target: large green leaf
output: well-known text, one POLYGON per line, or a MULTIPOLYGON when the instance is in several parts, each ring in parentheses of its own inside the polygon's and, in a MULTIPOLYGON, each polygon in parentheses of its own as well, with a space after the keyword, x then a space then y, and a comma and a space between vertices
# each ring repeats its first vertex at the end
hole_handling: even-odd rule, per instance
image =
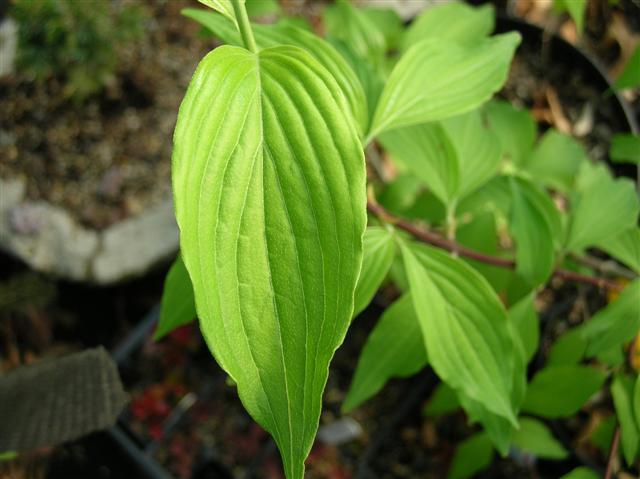
POLYGON ((640 275, 640 227, 633 227, 614 237, 608 238, 598 243, 596 246, 626 265, 640 275))
POLYGON ((520 429, 514 432, 512 440, 513 445, 522 450, 531 453, 540 458, 545 459, 563 459, 569 455, 560 442, 554 438, 552 434, 546 426, 541 422, 531 418, 521 418, 520 423, 520 429))
POLYGON ((237 384, 239 395, 248 411, 275 439, 282 454, 288 479, 302 479, 305 458, 311 447, 319 420, 322 394, 328 374, 328 364, 346 332, 353 310, 354 291, 362 260, 362 240, 366 220, 365 169, 362 149, 353 119, 338 84, 322 65, 304 50, 291 46, 268 48, 256 55, 238 47, 222 46, 202 59, 180 108, 174 137, 173 186, 183 259, 193 281, 200 326, 216 359, 237 384))
POLYGON ((560 222, 548 217, 554 214, 544 214, 550 211, 557 213, 550 199, 536 189, 535 185, 523 179, 511 178, 512 205, 510 226, 510 230, 516 242, 516 272, 535 285, 542 284, 549 278, 555 263, 553 226, 552 221, 557 224, 560 222), (542 203, 548 203, 545 208, 542 203))
POLYGON ((582 337, 588 341, 587 356, 591 357, 615 347, 620 347, 623 343, 632 339, 640 329, 640 279, 636 279, 626 287, 617 299, 596 313, 582 329, 582 337))
POLYGON ((631 465, 635 459, 637 455, 640 442, 640 436, 633 409, 633 391, 634 383, 629 377, 621 375, 617 375, 610 386, 616 413, 620 427, 620 434, 623 454, 627 464, 631 465))
POLYGON ((450 385, 485 406, 489 410, 517 424, 511 400, 511 393, 514 386, 513 377, 515 350, 505 310, 486 280, 460 259, 455 258, 437 249, 420 244, 401 243, 404 262, 415 308, 422 329, 430 363, 438 375, 450 385))
POLYGON ((154 335, 154 339, 158 340, 173 330, 194 320, 196 316, 196 308, 192 284, 188 273, 180 256, 179 255, 171 267, 165 280, 163 294, 161 302, 160 319, 154 335))
POLYGON ((448 475, 448 479, 465 479, 471 477, 478 472, 483 470, 490 465, 493 459, 493 447, 490 439, 486 433, 477 433, 472 436, 462 441, 456 449, 448 475))
POLYGON ((567 366, 554 366, 543 369, 536 374, 528 386, 525 401, 522 407, 523 411, 548 418, 566 417, 575 414, 591 396, 600 390, 607 376, 604 372, 594 368, 574 365, 567 366))
MULTIPOLYGON (((369 116, 365 96, 356 74, 342 57, 329 43, 317 36, 302 29, 289 25, 256 25, 252 26, 258 48, 267 48, 280 45, 293 45, 304 49, 332 74, 349 104, 351 110, 362 133, 367 128, 369 116)), ((182 14, 198 22, 218 36, 226 43, 231 45, 242 46, 241 37, 232 23, 222 16, 211 12, 195 9, 183 9, 182 14)))
POLYGON ((360 313, 371 301, 377 290, 386 276, 391 266, 395 253, 395 244, 394 233, 387 228, 374 226, 367 228, 364 237, 364 251, 362 268, 355 291, 354 308, 354 316, 360 313))
POLYGON ((494 30, 495 14, 493 7, 489 5, 478 7, 473 7, 461 2, 453 2, 425 9, 411 24, 404 36, 401 49, 405 50, 422 40, 429 38, 436 38, 464 43, 469 43, 481 40, 494 30))
POLYGON ((470 45, 463 45, 443 39, 429 39, 421 41, 412 46, 401 58, 393 70, 379 100, 368 138, 369 140, 383 132, 396 128, 440 120, 473 110, 488 100, 505 82, 508 68, 515 50, 520 41, 520 36, 516 33, 509 33, 478 41, 470 45))
POLYGON ((524 169, 537 179, 552 187, 566 192, 574 187, 577 173, 581 165, 587 161, 587 156, 583 147, 573 138, 550 128, 544 135, 533 152, 524 163, 524 169))
POLYGON ((349 411, 357 407, 378 392, 391 377, 405 377, 415 374, 427 364, 427 354, 419 325, 410 295, 406 294, 389 307, 384 313, 369 336, 361 353, 353 380, 343 406, 344 411, 349 411))
POLYGON ((625 178, 619 179, 613 179, 605 168, 584 164, 581 170, 578 180, 578 193, 572 200, 570 221, 566 249, 575 251, 601 242, 614 237, 631 228, 636 226, 640 204, 633 181, 625 178))

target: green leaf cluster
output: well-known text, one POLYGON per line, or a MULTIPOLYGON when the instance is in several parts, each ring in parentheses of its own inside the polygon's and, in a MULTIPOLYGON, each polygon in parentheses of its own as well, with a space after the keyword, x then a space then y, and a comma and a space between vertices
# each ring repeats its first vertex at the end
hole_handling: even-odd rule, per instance
MULTIPOLYGON (((342 0, 325 9, 323 39, 284 17, 272 24, 251 24, 242 0, 201 0, 216 11, 191 9, 183 11, 227 44, 215 49, 200 62, 180 109, 174 138, 173 181, 176 215, 181 233, 181 256, 167 276, 158 337, 198 316, 202 331, 216 360, 235 382, 246 409, 276 440, 288 479, 303 478, 305 460, 315 438, 330 361, 352 321, 372 301, 384 283, 398 294, 377 322, 362 351, 342 410, 349 412, 379 392, 390 378, 414 375, 428 365, 442 381, 425 410, 426 415, 446 414, 462 406, 469 420, 484 428, 460 444, 449 472, 450 477, 468 477, 490 464, 496 450, 504 456, 512 447, 544 459, 562 459, 568 454, 542 420, 569 417, 585 406, 615 372, 612 390, 618 418, 626 423, 622 437, 631 458, 637 451, 638 386, 631 390, 620 365, 611 361, 640 330, 640 282, 632 281, 617 299, 596 313, 590 322, 563 333, 547 355, 547 364, 529 379, 527 367, 541 352, 536 293, 560 267, 590 271, 574 261, 597 248, 638 272, 638 197, 630 180, 615 178, 604 165, 592 165, 579 141, 551 129, 540 137, 531 114, 491 97, 502 87, 520 38, 514 33, 490 36, 495 21, 492 8, 453 3, 423 11, 407 29, 391 10, 359 9, 342 0), (369 190, 387 209, 429 227, 438 236, 516 266, 503 269, 414 241, 389 218, 366 218, 365 149, 371 168, 384 181, 370 180, 369 190)), ((566 477, 589 477, 578 469, 566 477)))

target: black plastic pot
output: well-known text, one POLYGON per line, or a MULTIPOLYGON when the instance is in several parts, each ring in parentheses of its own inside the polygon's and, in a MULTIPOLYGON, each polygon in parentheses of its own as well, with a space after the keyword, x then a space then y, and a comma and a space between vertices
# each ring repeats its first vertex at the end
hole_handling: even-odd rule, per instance
MULTIPOLYGON (((613 89, 613 82, 606 71, 597 60, 580 48, 576 47, 559 36, 520 19, 508 16, 503 13, 497 14, 495 33, 503 33, 516 30, 523 37, 518 52, 526 50, 536 52, 538 67, 543 67, 549 75, 549 83, 562 87, 572 77, 578 76, 596 93, 588 99, 594 105, 596 118, 606 124, 613 133, 639 133, 638 120, 628 102, 617 92, 613 89)), ((615 164, 608 162, 616 176, 624 176, 634 179, 638 178, 638 169, 632 164, 615 164)), ((608 160, 606 156, 602 159, 608 160)))
MULTIPOLYGON (((546 52, 547 57, 544 61, 551 65, 561 65, 565 68, 579 71, 587 82, 600 93, 596 107, 611 116, 609 125, 615 133, 631 132, 638 133, 637 123, 631 109, 625 100, 611 89, 612 82, 604 70, 587 54, 555 35, 548 35, 540 28, 518 19, 498 15, 496 29, 496 33, 511 31, 519 31, 523 38, 523 47, 546 52)), ((109 433, 113 439, 138 467, 142 474, 152 479, 168 479, 172 476, 142 446, 141 442, 131 430, 123 419, 109 433)), ((151 334, 158 319, 158 306, 147 315, 130 335, 113 353, 113 357, 122 368, 140 348, 151 334)), ((233 477, 228 468, 212 459, 206 465, 212 472, 206 477, 233 477)), ((630 165, 612 165, 618 174, 636 178, 635 168, 630 165)), ((388 429, 392 430, 399 421, 398 417, 393 417, 388 423, 388 429)), ((375 441, 376 448, 379 445, 388 438, 380 438, 380 441, 375 441)), ((367 462, 365 457, 361 468, 366 470, 367 462)), ((357 477, 368 477, 362 470, 357 477)), ((393 438, 392 434, 384 435, 393 438)), ((371 455, 376 454, 374 449, 371 455)))

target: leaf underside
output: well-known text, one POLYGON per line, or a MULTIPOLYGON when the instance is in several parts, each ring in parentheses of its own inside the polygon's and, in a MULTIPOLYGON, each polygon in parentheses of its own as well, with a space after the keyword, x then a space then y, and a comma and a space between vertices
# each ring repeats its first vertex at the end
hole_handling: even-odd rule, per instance
POLYGON ((303 477, 304 461, 315 438, 330 359, 345 335, 353 309, 353 296, 362 258, 362 238, 365 226, 365 172, 363 154, 355 125, 342 92, 331 75, 305 51, 293 46, 273 47, 254 54, 237 47, 223 45, 202 59, 182 104, 174 136, 173 179, 176 215, 181 232, 181 247, 185 264, 192 278, 202 331, 217 361, 237 384, 241 400, 253 418, 274 436, 282 455, 288 479, 303 477))

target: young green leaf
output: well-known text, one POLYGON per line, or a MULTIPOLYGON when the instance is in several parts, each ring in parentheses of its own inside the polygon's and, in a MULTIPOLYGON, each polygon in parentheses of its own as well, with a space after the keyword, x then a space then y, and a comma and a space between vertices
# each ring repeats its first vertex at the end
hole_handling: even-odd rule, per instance
POLYGON ((386 43, 382 32, 378 30, 377 25, 361 10, 354 7, 346 0, 339 0, 326 8, 323 15, 324 24, 328 37, 337 38, 346 44, 361 58, 376 66, 380 64, 385 53, 386 43))
POLYGON ((594 471, 587 467, 583 466, 574 469, 567 474, 563 475, 560 479, 600 479, 600 476, 594 471))
POLYGON ((196 316, 196 309, 193 289, 189 275, 184 265, 182 258, 179 255, 171 267, 165 280, 160 312, 160 317, 158 325, 154 334, 154 339, 158 340, 173 330, 194 320, 196 316))
POLYGON ((440 122, 433 122, 396 129, 380 135, 380 142, 396 159, 405 165, 428 186, 443 203, 453 205, 456 201, 472 192, 485 183, 496 173, 500 156, 500 147, 497 137, 484 126, 479 110, 475 110, 440 122))
POLYGON ((588 342, 583 336, 583 331, 579 326, 566 332, 559 337, 551 347, 546 365, 548 366, 564 366, 577 364, 581 361, 585 354, 588 342))
MULTIPOLYGON (((506 456, 509 450, 510 439, 514 429, 514 424, 503 417, 492 412, 481 403, 470 398, 460 391, 458 395, 461 404, 469 416, 471 422, 480 422, 482 426, 496 448, 502 456, 506 456)), ((518 414, 525 396, 526 388, 526 351, 514 322, 508 321, 506 329, 513 342, 514 348, 512 375, 512 387, 510 395, 510 400, 514 413, 518 414)))
POLYGON ((536 374, 528 386, 525 400, 521 410, 525 412, 548 418, 566 417, 575 414, 584 404, 590 398, 601 388, 607 376, 604 372, 591 367, 570 365, 568 366, 554 366, 543 369, 536 374))
POLYGON ((616 90, 620 90, 630 88, 634 88, 640 86, 640 44, 635 50, 622 73, 615 82, 614 87, 616 90))
POLYGON ((463 45, 440 39, 429 39, 418 42, 405 53, 392 71, 379 100, 367 140, 369 140, 383 132, 402 127, 440 120, 473 110, 488 100, 505 82, 508 68, 516 48, 520 41, 520 36, 516 33, 509 33, 481 40, 471 45, 463 45))
POLYGON ((448 414, 453 412, 460 408, 460 403, 456 391, 444 382, 440 382, 431 396, 423 411, 425 415, 434 417, 448 414))
POLYGON ((217 361, 237 384, 239 395, 248 411, 277 440, 288 479, 302 479, 305 459, 311 447, 319 421, 322 393, 327 379, 329 362, 345 334, 353 313, 353 297, 362 259, 362 238, 365 227, 365 169, 362 149, 353 119, 337 82, 310 54, 295 46, 267 48, 256 55, 238 47, 222 46, 202 59, 180 108, 174 138, 173 181, 176 215, 180 228, 183 259, 192 279, 201 328, 217 361))
POLYGON ((534 307, 534 294, 529 294, 509 309, 508 314, 509 320, 514 326, 522 343, 524 351, 525 363, 528 363, 534 356, 538 348, 540 336, 540 328, 538 315, 534 307))
POLYGON ((446 119, 442 123, 444 130, 450 138, 457 155, 459 167, 458 184, 456 190, 456 195, 458 199, 462 198, 473 192, 492 178, 497 172, 500 160, 500 142, 498 138, 487 126, 483 121, 481 111, 477 109, 467 113, 446 119))
POLYGON ((377 290, 386 276, 391 266, 395 253, 395 244, 394 233, 386 228, 376 226, 367 228, 364 236, 363 245, 364 253, 362 267, 356 288, 354 298, 354 317, 364 310, 371 301, 377 290))
POLYGON ((609 156, 612 161, 618 163, 625 163, 640 164, 640 135, 628 134, 618 134, 613 136, 609 156))
POLYGON ((523 168, 535 178, 552 187, 564 192, 570 191, 575 185, 576 176, 582 164, 587 163, 587 156, 583 146, 570 136, 561 133, 554 129, 550 129, 544 135, 533 152, 523 164, 523 168), (562 157, 562 161, 557 160, 562 157))
POLYGON ((510 163, 517 165, 523 164, 528 158, 533 148, 537 132, 537 126, 533 117, 529 111, 525 109, 518 109, 511 104, 507 102, 499 100, 493 100, 486 104, 483 110, 486 116, 486 120, 489 127, 499 138, 503 158, 510 163))
POLYGON ((406 294, 390 306, 384 313, 369 336, 361 353, 353 380, 343 406, 343 410, 349 412, 377 393, 391 377, 405 377, 415 374, 427 364, 427 355, 419 325, 410 296, 406 294))
POLYGON ((510 226, 510 230, 516 242, 516 272, 535 285, 545 283, 552 271, 555 263, 553 226, 547 219, 544 211, 555 211, 553 204, 547 196, 538 191, 534 185, 523 179, 511 178, 512 205, 510 226), (539 206, 544 202, 549 203, 543 211, 539 206))
POLYGON ((621 375, 617 375, 610 386, 616 413, 620 426, 620 434, 623 454, 627 464, 631 465, 636 457, 640 440, 640 435, 633 408, 633 381, 628 377, 621 375))
MULTIPOLYGON (((230 20, 234 25, 237 25, 237 22, 233 7, 231 0, 197 0, 202 4, 220 13, 230 20)), ((245 0, 240 0, 241 4, 245 2, 245 0)))
POLYGON ((379 141, 395 160, 407 167, 411 173, 422 180, 429 188, 445 205, 452 203, 455 197, 459 181, 459 164, 456 152, 451 140, 439 121, 395 129, 380 136, 379 141))
POLYGON ((615 237, 626 230, 636 226, 640 204, 633 181, 625 178, 619 179, 613 179, 605 168, 584 164, 580 172, 578 188, 579 193, 573 198, 566 248, 573 251, 599 243, 610 238, 615 237))
POLYGON ((375 25, 377 30, 382 33, 385 43, 385 50, 387 51, 396 48, 404 32, 404 28, 403 21, 395 10, 388 8, 379 8, 374 4, 370 7, 362 8, 361 11, 368 18, 371 23, 375 25))
POLYGON ((421 244, 400 243, 415 309, 421 326, 430 363, 438 375, 455 389, 463 392, 472 399, 481 403, 489 410, 517 424, 511 400, 515 349, 511 338, 505 310, 486 280, 464 262, 438 250, 421 244))
POLYGON ((615 347, 619 347, 624 343, 632 339, 640 329, 640 278, 628 284, 617 299, 596 313, 582 328, 582 336, 588 343, 586 354, 591 357, 615 347))
POLYGON ((458 444, 448 475, 448 479, 466 479, 487 468, 491 463, 493 459, 493 447, 490 439, 486 433, 477 433, 458 444))
POLYGON ((525 417, 520 419, 520 429, 514 432, 512 439, 512 444, 516 447, 522 450, 530 453, 542 459, 550 459, 554 460, 563 459, 569 455, 560 442, 556 440, 547 427, 540 421, 530 418, 525 417))
MULTIPOLYGON (((304 49, 332 74, 347 100, 361 132, 364 132, 368 125, 367 103, 359 80, 351 68, 338 52, 329 43, 312 33, 290 25, 279 24, 275 25, 252 25, 257 46, 262 49, 282 45, 293 45, 304 49)), ((198 22, 218 36, 226 43, 231 45, 242 46, 241 39, 233 24, 223 17, 212 12, 195 9, 183 9, 182 14, 198 22)))
POLYGON ((623 263, 640 275, 640 227, 633 227, 616 236, 609 238, 598 243, 597 247, 623 263))
POLYGON ((453 2, 425 9, 411 24, 407 30, 402 41, 402 50, 406 50, 420 41, 429 38, 435 38, 463 43, 471 43, 481 40, 490 35, 494 28, 495 14, 493 7, 487 4, 480 7, 473 7, 461 2, 453 2))

